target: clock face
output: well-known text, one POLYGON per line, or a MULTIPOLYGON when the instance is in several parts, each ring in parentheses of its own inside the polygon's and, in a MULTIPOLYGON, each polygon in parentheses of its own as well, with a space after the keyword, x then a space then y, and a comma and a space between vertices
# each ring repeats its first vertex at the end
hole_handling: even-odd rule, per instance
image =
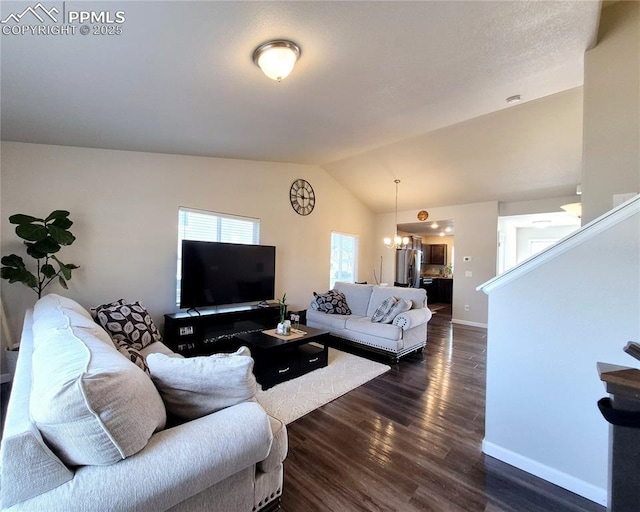
POLYGON ((311 185, 306 180, 298 179, 292 183, 290 190, 290 201, 293 208, 297 213, 304 216, 308 215, 313 211, 315 204, 315 193, 311 185))

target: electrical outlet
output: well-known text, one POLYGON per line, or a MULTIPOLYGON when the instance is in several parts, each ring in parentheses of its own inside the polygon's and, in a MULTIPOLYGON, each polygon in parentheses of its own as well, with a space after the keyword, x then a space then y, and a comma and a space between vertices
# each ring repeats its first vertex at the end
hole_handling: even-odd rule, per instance
POLYGON ((468 270, 466 271, 465 272, 465 277, 472 277, 473 275, 472 271, 468 270))
POLYGON ((470 306, 468 305, 466 305, 465 304, 464 309, 466 312, 470 311, 470 306))

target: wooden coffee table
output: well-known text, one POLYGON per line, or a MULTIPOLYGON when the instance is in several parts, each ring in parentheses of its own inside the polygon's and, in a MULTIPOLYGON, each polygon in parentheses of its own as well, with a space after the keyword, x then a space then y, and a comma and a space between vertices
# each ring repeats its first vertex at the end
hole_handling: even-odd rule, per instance
POLYGON ((293 330, 290 336, 280 338, 266 333, 262 331, 238 334, 235 336, 236 340, 250 349, 255 362, 254 373, 263 390, 285 381, 298 377, 316 369, 328 366, 328 344, 329 332, 304 325, 300 325, 298 331, 305 333, 301 335, 293 330))

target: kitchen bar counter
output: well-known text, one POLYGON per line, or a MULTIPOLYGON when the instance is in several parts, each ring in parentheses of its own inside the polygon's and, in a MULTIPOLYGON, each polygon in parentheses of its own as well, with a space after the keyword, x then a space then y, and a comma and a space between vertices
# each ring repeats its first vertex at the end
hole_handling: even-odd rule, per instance
POLYGON ((437 277, 423 276, 421 279, 421 288, 424 288, 427 292, 427 304, 440 303, 452 304, 453 277, 437 277))

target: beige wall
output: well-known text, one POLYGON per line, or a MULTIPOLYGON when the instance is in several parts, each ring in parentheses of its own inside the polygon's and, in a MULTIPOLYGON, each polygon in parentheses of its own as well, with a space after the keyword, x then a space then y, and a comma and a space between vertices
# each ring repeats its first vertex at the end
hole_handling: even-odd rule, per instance
MULTIPOLYGON (((261 244, 276 245, 276 293, 280 297, 285 291, 292 309, 306 308, 314 290, 327 291, 329 284, 330 234, 333 230, 360 236, 359 280, 373 280, 372 248, 373 214, 323 170, 315 166, 28 144, 3 142, 1 156, 2 198, 0 212, 2 255, 23 250, 7 219, 13 213, 44 215, 55 209, 68 209, 75 224, 72 229, 78 241, 60 251, 64 261, 80 264, 65 294, 88 306, 123 297, 132 300, 139 299, 147 306, 155 320, 162 324, 162 314, 176 311, 175 300, 178 207, 183 206, 261 218, 261 244), (297 178, 308 179, 316 191, 317 203, 314 213, 305 217, 297 215, 290 206, 288 195, 291 182, 297 178)), ((22 285, 0 281, 1 293, 12 332, 19 335, 24 310, 35 302, 35 294, 22 285)), ((63 292, 59 286, 52 286, 50 291, 63 292)))
POLYGON ((585 54, 583 155, 582 197, 583 209, 583 225, 613 208, 613 194, 640 193, 640 2, 620 1, 602 10, 598 45, 585 54))
MULTIPOLYGON (((454 322, 470 325, 485 326, 487 322, 487 298, 485 294, 477 291, 476 287, 490 279, 496 275, 498 202, 483 202, 456 206, 432 208, 422 208, 398 212, 398 225, 415 222, 417 212, 422 209, 429 210, 429 220, 442 220, 449 219, 455 221, 455 274, 453 292, 453 307, 452 318, 454 322), (463 256, 468 256, 471 261, 463 262, 463 256), (466 277, 466 271, 471 272, 471 277, 466 277), (465 311, 464 305, 469 305, 469 311, 465 311)), ((393 284, 395 265, 393 252, 384 246, 383 238, 394 233, 395 213, 377 215, 373 251, 376 271, 379 275, 380 258, 383 257, 383 281, 393 284)))

